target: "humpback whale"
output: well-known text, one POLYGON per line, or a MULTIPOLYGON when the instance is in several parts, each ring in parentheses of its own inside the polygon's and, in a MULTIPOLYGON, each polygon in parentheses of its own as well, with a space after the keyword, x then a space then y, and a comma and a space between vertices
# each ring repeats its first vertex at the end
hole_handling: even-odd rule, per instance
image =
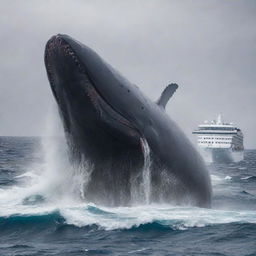
POLYGON ((211 207, 211 183, 208 171, 202 159, 191 143, 177 125, 166 113, 165 106, 178 87, 177 83, 168 85, 155 103, 142 93, 138 87, 130 82, 111 66, 107 63, 93 50, 67 35, 58 34, 48 40, 45 50, 45 65, 52 92, 56 100, 62 121, 69 150, 69 156, 72 163, 85 169, 90 165, 90 176, 84 190, 84 199, 95 203, 113 206, 130 205, 137 202, 158 203, 156 202, 205 207, 211 207))

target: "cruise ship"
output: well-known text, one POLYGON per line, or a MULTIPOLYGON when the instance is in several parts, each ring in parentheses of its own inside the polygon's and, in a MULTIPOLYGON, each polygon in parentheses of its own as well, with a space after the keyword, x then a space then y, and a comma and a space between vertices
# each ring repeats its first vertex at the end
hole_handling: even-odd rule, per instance
POLYGON ((221 114, 219 114, 217 120, 210 121, 205 121, 204 124, 199 125, 197 129, 192 132, 197 135, 197 143, 199 147, 199 150, 206 162, 238 162, 244 160, 243 134, 241 130, 232 123, 223 123, 221 114))

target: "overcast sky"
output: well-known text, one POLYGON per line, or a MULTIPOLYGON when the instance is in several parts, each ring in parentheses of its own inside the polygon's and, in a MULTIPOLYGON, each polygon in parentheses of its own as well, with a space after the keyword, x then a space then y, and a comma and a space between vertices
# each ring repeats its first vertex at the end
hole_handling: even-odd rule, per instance
POLYGON ((243 130, 245 137, 245 147, 256 148, 255 134, 256 130, 256 17, 256 1, 216 0, 176 0, 131 0, 127 1, 113 0, 51 0, 1 0, 0 22, 0 135, 45 135, 45 126, 46 118, 54 102, 46 75, 43 59, 45 43, 53 35, 59 33, 68 34, 91 47, 132 82, 138 85, 144 93, 152 99, 157 99, 166 85, 171 82, 178 82, 179 88, 167 106, 167 113, 176 121, 189 137, 193 141, 192 131, 201 122, 215 118, 221 111, 226 121, 234 122, 243 130))

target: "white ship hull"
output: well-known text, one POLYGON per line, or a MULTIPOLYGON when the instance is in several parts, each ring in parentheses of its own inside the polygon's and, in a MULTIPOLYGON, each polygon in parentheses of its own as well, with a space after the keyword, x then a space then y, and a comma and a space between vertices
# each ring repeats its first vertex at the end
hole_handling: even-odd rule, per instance
POLYGON ((201 154, 206 162, 210 163, 214 162, 223 163, 238 162, 244 159, 243 135, 242 130, 230 123, 224 123, 221 119, 221 115, 219 115, 216 122, 214 119, 210 123, 206 121, 205 123, 198 126, 198 129, 192 132, 197 135, 197 143, 199 147, 201 154))
POLYGON ((228 148, 200 148, 200 152, 202 156, 207 163, 211 163, 215 162, 220 163, 239 162, 243 160, 244 158, 244 152, 243 150, 237 151, 233 151, 232 149, 228 148))

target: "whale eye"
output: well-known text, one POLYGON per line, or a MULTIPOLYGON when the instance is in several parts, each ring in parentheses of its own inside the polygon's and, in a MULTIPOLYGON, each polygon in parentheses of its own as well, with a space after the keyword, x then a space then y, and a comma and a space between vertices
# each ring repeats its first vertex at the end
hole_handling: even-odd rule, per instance
POLYGON ((144 110, 144 106, 141 106, 141 109, 144 110))
POLYGON ((128 93, 130 92, 129 88, 128 91, 127 89, 128 93))

